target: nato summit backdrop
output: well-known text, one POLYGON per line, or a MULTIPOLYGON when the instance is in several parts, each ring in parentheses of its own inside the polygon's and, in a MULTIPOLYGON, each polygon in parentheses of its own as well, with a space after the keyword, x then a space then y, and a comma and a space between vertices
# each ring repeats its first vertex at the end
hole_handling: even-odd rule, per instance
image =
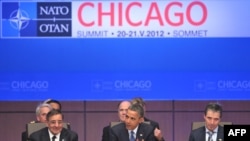
POLYGON ((91 1, 81 0, 0 0, 0 100, 43 100, 51 97, 60 100, 115 100, 140 96, 148 100, 246 100, 250 100, 250 14, 249 10, 250 4, 249 0, 152 0, 141 0, 137 1, 129 0, 120 1, 116 0, 95 0, 91 1))

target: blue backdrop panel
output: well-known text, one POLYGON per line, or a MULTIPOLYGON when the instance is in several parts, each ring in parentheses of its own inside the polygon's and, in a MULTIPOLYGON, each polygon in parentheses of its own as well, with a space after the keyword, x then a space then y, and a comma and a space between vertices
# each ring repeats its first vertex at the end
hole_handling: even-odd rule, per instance
POLYGON ((142 96, 146 99, 157 99, 161 100, 172 99, 178 100, 183 99, 250 99, 249 91, 250 83, 249 46, 249 38, 212 38, 204 39, 200 38, 198 39, 86 39, 62 40, 58 39, 48 40, 37 40, 33 39, 31 45, 30 40, 1 40, 0 53, 1 51, 0 62, 1 73, 0 76, 0 86, 1 100, 41 100, 51 97, 64 100, 107 100, 129 98, 136 96, 142 96))
MULTIPOLYGON (((49 98, 53 98, 61 100, 108 100, 125 99, 140 96, 148 100, 200 100, 214 99, 229 100, 250 99, 250 32, 249 28, 250 22, 250 15, 248 11, 250 4, 248 0, 236 1, 202 1, 208 11, 207 20, 204 25, 193 26, 185 21, 183 25, 178 27, 168 25, 158 27, 171 33, 163 37, 117 37, 110 34, 118 31, 131 30, 135 33, 142 33, 147 30, 157 32, 159 28, 151 25, 137 28, 126 25, 119 27, 106 26, 100 27, 83 27, 79 21, 79 17, 89 22, 93 17, 84 15, 84 8, 79 15, 79 6, 84 6, 86 1, 72 1, 51 3, 51 1, 15 1, 1 0, 0 5, 1 9, 0 36, 0 100, 43 100, 49 98), (36 13, 43 5, 65 7, 67 14, 55 17, 50 13, 46 16, 36 13), (45 24, 51 25, 55 23, 62 25, 70 25, 70 30, 66 33, 41 33, 40 27, 45 24), (101 38, 94 37, 84 38, 76 38, 78 31, 97 31, 108 30, 109 36, 101 38), (173 36, 176 31, 194 32, 199 31, 207 31, 205 36, 173 36)), ((191 1, 181 1, 183 8, 193 4, 197 7, 190 13, 196 18, 200 16, 195 10, 200 10, 197 2, 191 1)), ((142 7, 137 10, 146 11, 152 1, 141 0, 142 7)), ((95 12, 97 1, 92 1, 87 4, 89 12, 95 12)), ((162 5, 168 5, 171 1, 159 1, 159 10, 165 9, 162 5)), ((129 5, 131 1, 120 2, 124 8, 129 5)), ((101 1, 104 7, 110 6, 109 1, 101 1)), ((143 12, 138 12, 141 16, 145 16, 143 12)), ((114 6, 117 6, 119 1, 115 1, 114 6)))

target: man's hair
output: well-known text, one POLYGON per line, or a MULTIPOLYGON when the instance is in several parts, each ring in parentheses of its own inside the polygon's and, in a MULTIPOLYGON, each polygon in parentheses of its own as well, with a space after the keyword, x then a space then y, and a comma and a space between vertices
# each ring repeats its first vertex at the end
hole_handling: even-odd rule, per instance
POLYGON ((55 103, 59 105, 59 109, 62 110, 62 106, 60 102, 56 100, 52 99, 49 99, 43 102, 48 104, 52 103, 55 103))
POLYGON ((43 104, 39 104, 36 109, 36 115, 40 115, 41 111, 41 108, 46 107, 48 107, 51 111, 52 109, 52 108, 49 104, 45 103, 41 103, 43 104))
POLYGON ((61 111, 59 110, 53 109, 49 112, 48 113, 46 116, 46 120, 49 121, 49 118, 55 115, 59 115, 58 114, 62 115, 62 120, 64 117, 61 111))
POLYGON ((204 113, 206 115, 208 110, 210 110, 214 112, 219 112, 220 113, 220 117, 222 117, 222 112, 223 110, 221 105, 217 103, 209 103, 206 107, 204 113))
POLYGON ((138 104, 142 106, 142 107, 146 106, 146 104, 142 98, 140 97, 136 97, 138 98, 135 98, 131 100, 131 104, 138 104))
POLYGON ((143 118, 144 116, 144 111, 143 107, 139 104, 133 104, 131 105, 130 105, 128 109, 132 111, 134 111, 138 113, 141 119, 142 116, 143 118))

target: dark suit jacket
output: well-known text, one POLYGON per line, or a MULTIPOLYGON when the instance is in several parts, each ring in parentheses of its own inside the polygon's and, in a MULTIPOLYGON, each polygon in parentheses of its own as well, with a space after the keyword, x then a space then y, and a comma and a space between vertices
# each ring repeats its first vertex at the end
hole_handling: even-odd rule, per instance
POLYGON ((27 141, 28 137, 27 136, 27 132, 25 131, 23 132, 22 133, 22 141, 27 141))
MULTIPOLYGON (((110 129, 110 125, 106 126, 103 128, 102 141, 111 141, 109 140, 110 138, 109 139, 110 132, 109 134, 110 129)), ((159 123, 156 122, 149 119, 145 117, 144 118, 144 119, 147 123, 147 121, 150 122, 150 126, 151 125, 155 128, 153 129, 158 128, 159 130, 159 123)))
MULTIPOLYGON (((48 127, 44 127, 46 128, 42 128, 42 129, 35 132, 30 135, 30 141, 50 141, 49 133, 48 131, 48 127)), ((78 141, 78 137, 77 133, 74 132, 70 130, 63 128, 60 135, 60 141, 63 141, 64 138, 64 141, 78 141)))
MULTIPOLYGON (((206 141, 206 130, 204 125, 203 127, 201 127, 192 131, 191 132, 189 137, 189 141, 206 141)), ((224 128, 221 126, 219 126, 218 130, 217 137, 216 141, 219 141, 219 139, 223 139, 221 140, 224 141, 224 128)))
MULTIPOLYGON (((22 132, 22 141, 28 141, 28 137, 27 128, 26 131, 22 132)), ((30 121, 30 123, 38 123, 38 121, 30 121)), ((27 125, 26 124, 26 126, 27 126, 27 125)))
MULTIPOLYGON (((120 123, 120 124, 113 126, 110 130, 110 140, 108 141, 129 141, 129 137, 128 130, 126 128, 125 123, 120 123)), ((145 123, 141 123, 138 128, 136 136, 136 139, 139 139, 139 141, 143 141, 141 140, 144 139, 144 141, 156 141, 154 137, 154 128, 150 125, 145 123)))
POLYGON ((157 128, 160 129, 159 124, 158 122, 151 120, 145 117, 144 118, 144 119, 147 123, 147 121, 150 122, 150 126, 151 125, 155 128, 153 129, 157 128))
POLYGON ((102 141, 111 141, 109 140, 109 136, 110 132, 109 134, 110 126, 109 124, 108 126, 106 126, 103 128, 102 141))

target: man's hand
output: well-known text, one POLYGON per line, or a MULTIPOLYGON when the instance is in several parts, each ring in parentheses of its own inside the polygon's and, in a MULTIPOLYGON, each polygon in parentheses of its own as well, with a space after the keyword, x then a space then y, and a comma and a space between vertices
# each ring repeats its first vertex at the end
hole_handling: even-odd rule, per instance
POLYGON ((158 141, 164 141, 163 136, 161 132, 162 131, 157 128, 155 128, 154 133, 154 135, 158 141))

